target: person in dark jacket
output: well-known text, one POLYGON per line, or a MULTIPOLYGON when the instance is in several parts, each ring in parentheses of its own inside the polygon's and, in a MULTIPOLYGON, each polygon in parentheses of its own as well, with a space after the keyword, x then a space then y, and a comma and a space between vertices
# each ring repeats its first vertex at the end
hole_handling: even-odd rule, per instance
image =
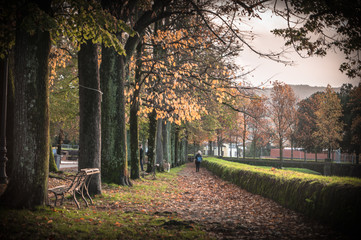
POLYGON ((199 170, 202 159, 201 151, 199 150, 195 156, 195 162, 196 168, 196 172, 199 172, 199 170))

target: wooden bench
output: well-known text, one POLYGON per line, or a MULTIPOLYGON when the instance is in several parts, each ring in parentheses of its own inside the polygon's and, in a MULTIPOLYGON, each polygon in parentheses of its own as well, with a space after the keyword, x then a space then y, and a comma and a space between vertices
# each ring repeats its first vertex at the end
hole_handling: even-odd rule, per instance
MULTIPOLYGON (((55 197, 55 201, 54 206, 56 206, 58 198, 58 196, 61 196, 61 200, 60 205, 62 205, 66 193, 67 194, 68 193, 72 195, 75 202, 79 210, 80 206, 79 203, 76 197, 76 193, 80 194, 85 203, 88 208, 90 206, 84 196, 85 193, 90 200, 91 204, 93 204, 92 198, 90 196, 88 190, 88 186, 92 176, 95 174, 101 173, 100 172, 98 168, 84 168, 86 169, 81 169, 74 177, 70 185, 64 185, 58 186, 54 188, 48 189, 49 192, 53 193, 55 197)), ((50 204, 50 198, 49 200, 49 206, 50 204)))

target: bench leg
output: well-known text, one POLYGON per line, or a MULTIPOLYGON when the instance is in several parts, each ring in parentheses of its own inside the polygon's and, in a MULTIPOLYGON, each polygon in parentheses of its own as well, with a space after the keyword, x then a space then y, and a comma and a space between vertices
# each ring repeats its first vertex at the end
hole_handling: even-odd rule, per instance
POLYGON ((63 192, 61 195, 61 200, 60 205, 63 205, 63 203, 65 195, 63 192))
POLYGON ((90 195, 88 191, 88 189, 86 185, 84 185, 84 189, 83 192, 85 189, 85 192, 90 201, 93 206, 94 204, 90 195))
POLYGON ((83 186, 80 190, 80 192, 81 196, 87 207, 89 207, 89 205, 87 201, 84 196, 84 188, 83 186))
POLYGON ((76 191, 74 190, 72 194, 73 194, 73 197, 76 204, 78 208, 79 210, 80 208, 80 206, 78 201, 77 200, 76 195, 76 191))
MULTIPOLYGON (((55 192, 50 192, 53 193, 55 198, 54 207, 55 207, 57 203, 57 198, 58 200, 57 195, 55 192)), ((51 206, 51 201, 49 196, 48 203, 48 205, 51 206)))

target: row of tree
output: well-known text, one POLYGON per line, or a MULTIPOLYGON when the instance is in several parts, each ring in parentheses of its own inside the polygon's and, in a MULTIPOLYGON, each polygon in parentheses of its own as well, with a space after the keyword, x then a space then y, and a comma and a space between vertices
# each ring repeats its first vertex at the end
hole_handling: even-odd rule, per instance
POLYGON ((317 92, 305 99, 298 101, 293 90, 289 85, 275 81, 269 98, 259 93, 250 98, 239 103, 237 111, 224 106, 219 105, 216 111, 211 116, 203 116, 201 122, 192 125, 193 132, 200 132, 195 138, 206 139, 210 142, 208 149, 213 149, 213 141, 218 142, 218 153, 222 152, 223 142, 234 143, 238 151, 237 143, 242 141, 243 157, 246 157, 246 142, 251 141, 248 152, 250 156, 256 157, 260 148, 267 149, 272 145, 280 148, 280 158, 283 159, 283 149, 286 144, 291 147, 291 158, 293 158, 293 147, 302 148, 308 152, 313 152, 317 162, 317 153, 327 149, 329 159, 331 159, 331 151, 338 149, 345 153, 356 154, 356 163, 358 163, 361 150, 360 133, 361 102, 360 97, 361 85, 354 87, 350 84, 344 84, 338 94, 329 86, 322 92, 317 92))

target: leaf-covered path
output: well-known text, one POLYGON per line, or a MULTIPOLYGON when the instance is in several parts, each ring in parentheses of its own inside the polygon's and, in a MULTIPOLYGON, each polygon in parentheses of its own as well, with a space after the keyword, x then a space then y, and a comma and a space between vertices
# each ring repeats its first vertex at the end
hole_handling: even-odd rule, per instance
POLYGON ((209 233, 218 239, 329 239, 349 239, 339 233, 332 230, 328 227, 306 218, 299 214, 285 208, 272 201, 257 195, 252 194, 230 183, 226 182, 215 176, 202 167, 200 172, 195 172, 195 168, 193 163, 188 163, 186 168, 180 172, 177 180, 176 180, 178 187, 182 189, 182 194, 178 195, 175 199, 169 199, 155 209, 160 212, 175 212, 184 219, 197 222, 204 226, 209 233))

